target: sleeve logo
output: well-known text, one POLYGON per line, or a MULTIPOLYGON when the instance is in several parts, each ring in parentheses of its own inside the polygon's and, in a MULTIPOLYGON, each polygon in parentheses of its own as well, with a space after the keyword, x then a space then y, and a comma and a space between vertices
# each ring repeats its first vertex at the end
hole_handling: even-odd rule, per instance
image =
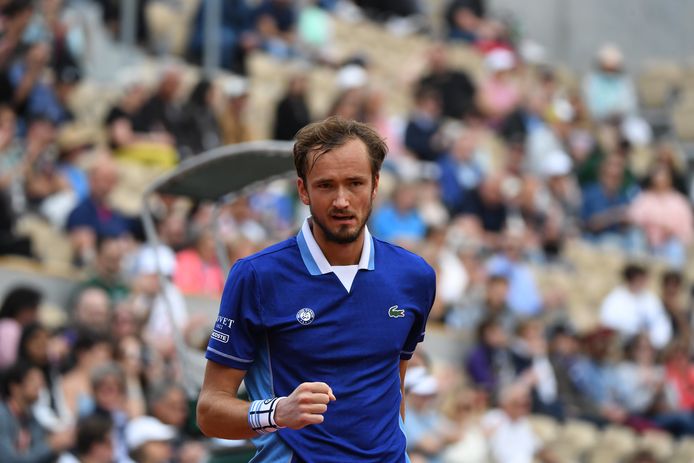
POLYGON ((213 330, 211 334, 211 338, 223 343, 227 343, 229 340, 229 335, 220 332, 216 330, 213 330))

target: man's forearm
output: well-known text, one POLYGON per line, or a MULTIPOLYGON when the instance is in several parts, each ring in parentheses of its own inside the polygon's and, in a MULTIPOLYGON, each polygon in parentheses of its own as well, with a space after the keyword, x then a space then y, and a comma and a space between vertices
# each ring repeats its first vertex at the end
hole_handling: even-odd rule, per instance
POLYGON ((237 398, 227 393, 218 392, 214 393, 201 394, 197 407, 197 416, 198 424, 202 432, 207 436, 228 439, 243 439, 256 437, 258 434, 252 430, 248 423, 248 414, 250 403, 237 398))

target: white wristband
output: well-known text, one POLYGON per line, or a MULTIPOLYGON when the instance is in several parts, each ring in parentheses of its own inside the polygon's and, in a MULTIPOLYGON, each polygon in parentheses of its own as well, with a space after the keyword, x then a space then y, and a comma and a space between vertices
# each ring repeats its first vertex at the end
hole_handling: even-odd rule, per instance
POLYGON ((275 421, 275 414, 277 406, 280 400, 286 397, 275 397, 269 399, 252 401, 250 406, 248 416, 248 422, 251 428, 256 432, 260 434, 265 434, 270 432, 274 432, 282 427, 277 425, 275 421))

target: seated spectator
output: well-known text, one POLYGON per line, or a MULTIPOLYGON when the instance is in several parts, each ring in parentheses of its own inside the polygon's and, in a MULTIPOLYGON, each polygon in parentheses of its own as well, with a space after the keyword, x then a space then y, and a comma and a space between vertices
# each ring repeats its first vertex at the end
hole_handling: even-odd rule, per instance
POLYGON ((222 90, 225 101, 218 119, 222 135, 222 141, 224 145, 246 142, 253 140, 253 136, 251 128, 246 119, 246 111, 248 103, 248 82, 237 78, 233 78, 226 81, 223 85, 222 90))
MULTIPOLYGON (((245 75, 247 70, 245 60, 248 52, 257 46, 258 39, 252 31, 252 11, 246 1, 232 2, 221 2, 222 8, 220 14, 219 54, 217 58, 222 68, 235 73, 245 75)), ((205 39, 205 19, 206 9, 214 2, 210 0, 201 0, 194 17, 189 37, 188 57, 194 64, 202 64, 205 39)))
POLYGON ((673 341, 679 341, 688 343, 692 338, 691 313, 688 309, 689 298, 684 293, 685 285, 684 276, 680 271, 674 270, 664 272, 661 278, 661 290, 660 297, 672 327, 673 341))
POLYGON ((645 236, 646 248, 655 256, 662 259, 671 266, 679 268, 685 265, 687 257, 687 246, 691 244, 694 233, 694 221, 690 204, 687 197, 673 188, 670 170, 665 166, 659 166, 652 171, 646 189, 639 194, 630 205, 627 213, 630 222, 645 236))
POLYGON ((606 159, 601 165, 599 182, 591 184, 583 189, 583 198, 581 216, 586 237, 593 241, 617 241, 621 247, 627 247, 624 235, 628 218, 628 206, 631 201, 633 193, 623 189, 623 178, 624 162, 619 158, 613 156, 606 159))
POLYGON ((459 224, 468 235, 478 240, 488 249, 497 249, 502 242, 502 234, 506 226, 508 213, 505 194, 503 187, 508 184, 507 179, 500 175, 490 175, 475 189, 471 190, 464 198, 461 208, 459 224))
POLYGON ((146 397, 145 386, 157 381, 161 381, 161 377, 164 373, 160 371, 161 367, 157 354, 140 339, 140 329, 134 333, 116 338, 114 360, 124 373, 126 388, 126 396, 138 399, 128 401, 126 408, 127 416, 139 416, 146 413, 146 397))
POLYGON ((477 104, 481 112, 487 116, 493 126, 499 126, 503 120, 517 109, 521 102, 521 90, 514 74, 517 59, 511 51, 503 49, 498 49, 489 53, 485 58, 485 66, 489 74, 486 79, 482 81, 477 94, 477 104))
POLYGON ((478 187, 482 183, 489 167, 486 163, 490 157, 486 153, 480 150, 478 134, 472 130, 464 129, 455 137, 450 151, 437 159, 441 172, 439 180, 442 200, 452 216, 461 212, 467 194, 478 187))
POLYGON ((507 386, 502 389, 499 396, 499 408, 489 411, 482 419, 484 430, 489 436, 489 443, 493 460, 498 463, 512 462, 517 463, 531 463, 537 460, 544 462, 553 462, 557 461, 550 452, 542 448, 542 443, 532 427, 528 419, 531 402, 528 389, 524 385, 516 383, 507 386))
POLYGON ((447 397, 448 401, 442 406, 447 419, 451 422, 452 430, 458 434, 456 440, 443 451, 442 458, 443 463, 489 463, 489 451, 487 439, 483 432, 481 420, 483 413, 487 411, 487 400, 485 394, 470 388, 456 388, 449 392, 447 397))
POLYGON ((666 350, 665 357, 665 372, 667 387, 674 393, 675 405, 676 409, 690 412, 694 411, 694 366, 689 357, 689 344, 680 341, 674 343, 666 350))
POLYGON ((73 346, 73 355, 75 359, 75 364, 63 377, 60 385, 65 404, 72 417, 77 418, 87 416, 92 410, 92 397, 93 393, 90 380, 91 371, 97 366, 113 360, 113 353, 109 337, 97 336, 94 332, 82 331, 78 336, 73 346))
POLYGON ((259 34, 260 46, 262 49, 275 57, 281 59, 291 58, 296 52, 295 47, 296 36, 295 31, 297 18, 293 2, 286 0, 262 0, 256 8, 253 13, 255 20, 255 26, 259 34))
POLYGON ((299 129, 311 122, 311 117, 310 110, 308 106, 307 95, 308 76, 304 74, 298 73, 291 76, 288 82, 286 91, 282 98, 278 101, 275 111, 274 128, 274 139, 281 140, 292 140, 299 129))
POLYGON ((532 271, 526 262, 523 255, 524 243, 524 235, 522 231, 507 229, 504 235, 505 240, 502 251, 490 258, 487 264, 489 275, 500 275, 505 277, 509 284, 507 303, 514 315, 520 318, 539 315, 543 308, 543 299, 532 271))
POLYGON ((460 40, 469 43, 474 43, 477 39, 477 32, 484 17, 486 12, 486 2, 482 0, 451 0, 446 9, 445 16, 447 28, 447 35, 449 40, 460 40))
POLYGON ((514 380, 515 373, 508 345, 508 338, 499 319, 494 317, 488 317, 480 324, 477 331, 477 339, 467 356, 465 366, 467 374, 475 385, 483 389, 490 397, 495 398, 500 388, 514 380))
POLYGON ((75 462, 94 463, 114 463, 113 425, 111 421, 108 417, 97 415, 92 415, 81 418, 77 424, 77 428, 74 449, 69 453, 63 454, 57 463, 71 463, 75 462))
POLYGON ((151 415, 165 425, 173 427, 177 432, 172 442, 176 454, 180 456, 180 461, 195 463, 203 461, 206 454, 205 447, 198 441, 187 439, 191 435, 188 429, 189 411, 188 400, 183 387, 176 383, 164 382, 152 387, 148 396, 148 406, 151 415))
POLYGON ((130 289, 123 275, 124 273, 123 264, 126 246, 125 240, 120 237, 107 235, 97 237, 96 248, 96 255, 94 260, 87 270, 87 278, 79 286, 75 294, 79 294, 82 289, 93 287, 99 288, 105 291, 108 295, 109 300, 113 303, 119 302, 128 296, 130 289))
POLYGON ((629 264, 624 269, 622 274, 624 283, 614 288, 603 300, 600 311, 600 321, 604 326, 614 329, 624 337, 632 337, 643 331, 647 334, 652 345, 658 349, 664 348, 672 338, 672 327, 661 301, 653 292, 648 289, 648 276, 646 268, 635 264, 629 264))
POLYGON ((90 196, 78 204, 68 216, 66 228, 73 246, 77 263, 84 264, 92 261, 95 257, 97 240, 101 237, 108 236, 118 237, 127 235, 136 230, 136 221, 127 218, 109 205, 109 196, 118 182, 118 176, 117 165, 105 154, 101 159, 95 162, 89 171, 90 196))
POLYGON ((694 433, 694 418, 689 411, 677 411, 672 403, 668 398, 667 386, 664 367, 656 363, 656 353, 651 345, 647 335, 639 334, 628 341, 625 347, 625 359, 617 365, 615 369, 614 396, 617 401, 629 414, 644 419, 658 427, 664 429, 678 437, 694 433))
POLYGON ((446 323, 461 329, 467 332, 472 332, 486 317, 493 317, 499 320, 506 334, 510 335, 514 330, 517 322, 516 317, 507 304, 509 287, 508 279, 504 276, 500 275, 491 275, 486 282, 484 299, 478 304, 464 305, 456 308, 447 314, 446 323))
POLYGON ((106 363, 95 367, 92 371, 90 377, 93 394, 92 413, 96 415, 108 418, 112 421, 114 430, 113 435, 114 461, 128 461, 128 447, 125 437, 125 433, 129 418, 127 411, 129 402, 143 399, 127 396, 125 379, 123 371, 115 363, 106 363))
POLYGON ((461 120, 474 110, 476 90, 474 82, 466 73, 451 66, 448 57, 448 52, 445 45, 437 42, 427 53, 428 71, 418 82, 418 88, 430 88, 437 92, 440 99, 442 116, 456 120, 461 120))
POLYGON ((216 86, 206 79, 201 79, 195 86, 183 108, 184 116, 186 122, 179 130, 177 136, 180 155, 182 159, 199 154, 222 145, 221 132, 216 115, 215 102, 217 91, 216 86))
POLYGON ((52 461, 62 452, 71 448, 74 442, 74 432, 71 428, 60 432, 48 434, 35 417, 31 407, 38 401, 39 393, 43 386, 43 377, 39 369, 26 363, 17 363, 3 374, 3 379, 0 383, 2 387, 2 403, 0 403, 0 454, 5 462, 11 463, 52 461))
POLYGON ((179 251, 176 255, 176 269, 173 275, 173 282, 183 294, 202 294, 214 297, 221 295, 225 279, 216 255, 216 244, 212 230, 207 229, 199 232, 194 241, 193 247, 179 251))
POLYGON ((444 153, 439 133, 441 126, 440 118, 441 114, 441 99, 437 91, 430 87, 421 86, 416 89, 414 107, 406 125, 404 139, 405 148, 411 152, 420 161, 436 161, 444 153))
POLYGON ((391 201, 384 204, 375 211, 371 220, 374 235, 384 240, 396 243, 416 243, 422 241, 426 234, 426 225, 418 208, 418 195, 416 182, 403 180, 396 187, 391 201))
POLYGON ((531 386, 532 412, 549 415, 558 420, 563 420, 564 413, 559 394, 557 383, 557 377, 549 358, 549 353, 544 331, 544 325, 539 319, 531 319, 520 322, 516 331, 517 335, 511 344, 512 359, 518 376, 531 386))
POLYGON ((624 60, 621 50, 613 44, 605 44, 598 50, 597 57, 596 69, 587 75, 583 83, 583 93, 591 118, 601 121, 616 116, 621 117, 636 113, 637 106, 637 95, 633 82, 624 69, 624 60))
POLYGON ((130 458, 136 463, 166 463, 170 462, 174 455, 173 447, 171 443, 175 436, 175 428, 164 424, 155 418, 150 416, 142 416, 134 419, 128 424, 125 430, 125 439, 129 453, 130 458))
POLYGON ((8 291, 0 307, 0 371, 16 363, 22 332, 24 328, 38 321, 38 313, 42 298, 42 294, 38 291, 30 287, 20 286, 16 286, 8 291))
POLYGON ((421 462, 440 463, 442 453, 446 446, 455 441, 457 436, 450 425, 436 408, 435 403, 438 393, 438 381, 426 371, 426 367, 417 366, 412 368, 405 380, 406 404, 404 431, 407 437, 407 450, 413 462, 421 462))

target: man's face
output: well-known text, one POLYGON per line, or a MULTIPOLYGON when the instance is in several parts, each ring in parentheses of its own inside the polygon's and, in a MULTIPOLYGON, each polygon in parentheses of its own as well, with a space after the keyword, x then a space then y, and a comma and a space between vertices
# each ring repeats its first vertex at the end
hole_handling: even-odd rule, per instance
POLYGON ((305 182, 301 179, 296 180, 301 201, 309 207, 314 222, 317 226, 313 231, 318 241, 323 240, 341 244, 352 243, 359 238, 370 215, 378 184, 378 176, 373 180, 367 149, 361 139, 355 138, 323 155, 314 163, 315 153, 309 154, 308 164, 309 168, 305 182))

